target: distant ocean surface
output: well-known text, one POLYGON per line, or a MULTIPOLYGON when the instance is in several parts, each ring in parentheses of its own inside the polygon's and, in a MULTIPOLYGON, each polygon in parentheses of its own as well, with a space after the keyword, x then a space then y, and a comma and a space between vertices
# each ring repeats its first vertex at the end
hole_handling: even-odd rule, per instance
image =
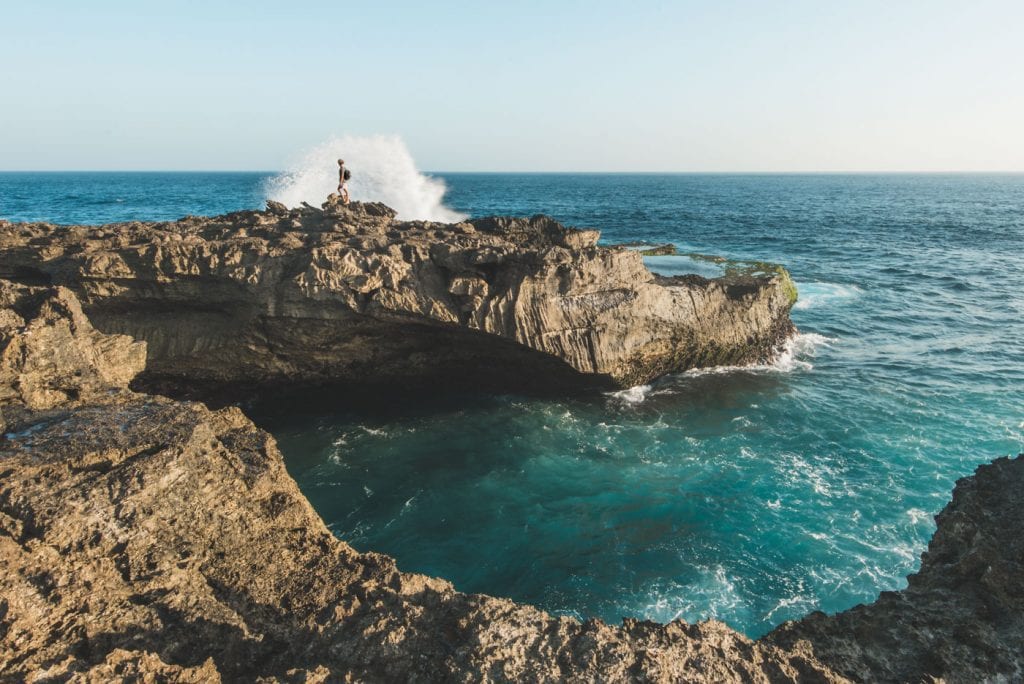
MULTIPOLYGON (((995 457, 1024 451, 1024 175, 702 175, 436 174, 448 184, 447 206, 470 215, 545 213, 574 226, 601 228, 604 241, 674 242, 682 251, 781 262, 791 270, 801 294, 792 316, 802 333, 784 358, 772 367, 676 375, 644 387, 588 399, 540 400, 511 396, 448 398, 433 405, 287 411, 271 406, 252 407, 262 424, 277 436, 290 471, 334 532, 360 549, 390 553, 404 570, 446 577, 460 590, 510 597, 559 613, 617 622, 623 615, 657 620, 718 618, 754 637, 814 609, 835 612, 904 586, 935 527, 932 518, 949 500, 954 481, 995 457)), ((261 207, 269 173, 38 174, 0 174, 0 218, 75 223, 168 219, 261 207)), ((684 257, 650 258, 651 268, 670 274, 709 267, 684 257)))

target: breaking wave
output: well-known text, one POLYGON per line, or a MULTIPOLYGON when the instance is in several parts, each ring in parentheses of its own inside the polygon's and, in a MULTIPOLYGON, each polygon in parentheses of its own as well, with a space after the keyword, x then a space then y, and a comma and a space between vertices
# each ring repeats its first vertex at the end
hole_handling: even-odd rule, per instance
POLYGON ((671 380, 740 372, 777 373, 790 373, 796 371, 808 371, 813 369, 812 361, 820 347, 830 347, 837 340, 815 333, 797 333, 786 341, 776 357, 771 363, 736 366, 732 365, 693 369, 666 377, 669 383, 656 381, 652 384, 640 385, 605 394, 612 399, 626 405, 642 404, 652 394, 673 393, 671 380))
POLYGON ((410 220, 426 220, 452 222, 463 220, 466 216, 447 207, 443 201, 447 188, 444 182, 419 171, 404 141, 398 136, 335 136, 304 153, 283 172, 268 180, 265 189, 267 197, 294 208, 304 201, 318 207, 329 194, 336 191, 338 176, 337 159, 343 159, 353 175, 348 185, 352 200, 381 202, 396 210, 399 218, 410 220))

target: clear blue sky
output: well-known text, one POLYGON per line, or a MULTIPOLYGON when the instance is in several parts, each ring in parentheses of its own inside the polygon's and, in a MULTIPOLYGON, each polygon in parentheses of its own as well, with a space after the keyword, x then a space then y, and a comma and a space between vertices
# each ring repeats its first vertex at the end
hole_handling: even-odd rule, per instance
POLYGON ((0 10, 0 169, 278 169, 299 152, 335 134, 397 133, 405 139, 421 168, 432 170, 730 171, 868 170, 1024 170, 1024 1, 700 2, 591 1, 541 2, 188 2, 3 0, 0 10))

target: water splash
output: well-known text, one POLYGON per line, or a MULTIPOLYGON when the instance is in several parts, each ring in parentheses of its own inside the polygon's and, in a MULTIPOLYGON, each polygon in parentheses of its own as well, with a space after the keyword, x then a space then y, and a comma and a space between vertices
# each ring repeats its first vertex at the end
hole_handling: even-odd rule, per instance
POLYGON ((737 372, 775 372, 788 373, 796 371, 807 371, 812 370, 814 366, 810 359, 816 357, 818 348, 832 346, 837 340, 815 333, 797 333, 788 339, 781 348, 776 358, 771 363, 736 366, 720 366, 692 369, 681 374, 684 377, 695 377, 703 375, 732 373, 737 372))
POLYGON ((797 333, 786 341, 781 352, 774 362, 765 366, 759 366, 755 368, 784 372, 791 372, 795 370, 813 370, 813 365, 809 359, 816 356, 818 348, 832 346, 837 340, 815 333, 797 333))
POLYGON ((625 404, 635 404, 642 403, 647 397, 654 387, 648 384, 630 387, 622 390, 607 393, 609 396, 625 404))
POLYGON ((267 197, 293 207, 304 201, 318 207, 329 194, 336 191, 338 176, 337 159, 343 159, 353 175, 348 185, 352 200, 382 202, 396 210, 400 219, 456 222, 467 217, 444 205, 443 199, 447 189, 443 181, 419 172, 405 142, 399 136, 334 136, 306 152, 284 172, 268 180, 265 190, 267 197))
POLYGON ((793 309, 802 310, 845 303, 857 298, 863 293, 862 289, 854 285, 845 285, 834 283, 820 282, 798 283, 799 299, 793 309))
POLYGON ((744 365, 731 365, 697 368, 668 376, 652 384, 639 385, 616 391, 605 393, 611 400, 622 405, 640 405, 653 395, 672 394, 675 390, 672 382, 700 376, 738 373, 791 373, 797 371, 810 371, 814 367, 812 361, 820 347, 831 347, 837 340, 815 333, 798 333, 788 339, 780 349, 775 359, 769 363, 744 365))

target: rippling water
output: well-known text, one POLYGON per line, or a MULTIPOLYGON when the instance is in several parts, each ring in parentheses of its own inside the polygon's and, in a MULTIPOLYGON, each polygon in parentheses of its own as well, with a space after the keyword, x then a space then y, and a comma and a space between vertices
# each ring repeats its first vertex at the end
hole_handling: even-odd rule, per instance
MULTIPOLYGON (((547 213, 574 225, 601 228, 606 241, 673 242, 688 252, 777 261, 790 267, 801 293, 792 316, 802 332, 788 356, 775 367, 677 375, 647 386, 586 400, 545 401, 512 396, 447 398, 431 404, 348 409, 257 406, 263 424, 277 435, 291 472, 335 533, 358 548, 393 554, 403 569, 447 577, 461 590, 507 596, 560 613, 616 620, 623 616, 695 620, 715 616, 754 636, 814 608, 835 612, 904 586, 934 528, 932 517, 947 502, 954 481, 993 457, 1024 451, 1024 175, 670 175, 547 175, 447 174, 450 206, 473 215, 547 213)), ((262 175, 209 181, 193 178, 164 180, 179 200, 169 206, 153 195, 135 200, 131 214, 147 219, 257 205, 262 175)), ((43 190, 11 202, 11 176, 0 175, 0 217, 80 221, 84 210, 71 200, 48 204, 43 190)), ((679 257, 657 257, 649 265, 665 273, 711 267, 679 257)), ((122 214, 91 210, 92 221, 122 214)), ((66 195, 79 192, 69 179, 66 195)))

